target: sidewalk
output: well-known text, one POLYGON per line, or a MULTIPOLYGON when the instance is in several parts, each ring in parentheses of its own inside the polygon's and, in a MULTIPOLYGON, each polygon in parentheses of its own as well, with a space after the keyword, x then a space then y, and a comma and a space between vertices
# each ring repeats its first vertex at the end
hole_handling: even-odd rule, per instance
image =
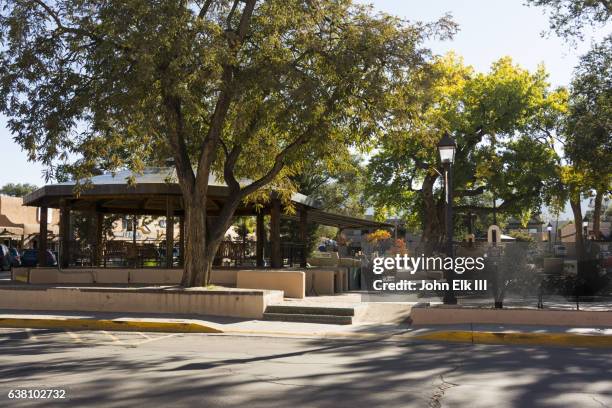
POLYGON ((211 316, 201 317, 170 318, 166 315, 138 315, 111 313, 83 313, 32 311, 22 313, 0 309, 0 327, 13 328, 39 328, 65 330, 92 330, 191 333, 205 333, 216 335, 309 338, 348 340, 410 341, 459 342, 463 343, 488 344, 541 345, 575 347, 612 347, 612 328, 585 328, 563 327, 479 325, 473 324, 430 326, 411 326, 407 324, 383 324, 379 323, 367 324, 339 325, 250 320, 227 318, 211 316))

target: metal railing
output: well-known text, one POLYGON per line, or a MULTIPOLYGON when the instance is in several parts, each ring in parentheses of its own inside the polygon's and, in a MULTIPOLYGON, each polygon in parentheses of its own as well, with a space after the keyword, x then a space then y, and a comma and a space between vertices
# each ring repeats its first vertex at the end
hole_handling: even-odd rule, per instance
MULTIPOLYGON (((100 246, 83 241, 68 241, 67 247, 61 248, 60 263, 66 264, 62 258, 67 256, 67 265, 75 267, 117 267, 140 268, 146 267, 159 268, 166 268, 166 252, 165 241, 139 240, 135 242, 131 240, 110 240, 103 242, 100 246)), ((213 262, 214 265, 235 267, 256 265, 256 241, 234 241, 226 240, 221 242, 213 262)), ((302 243, 281 242, 281 256, 284 265, 290 266, 299 265, 305 260, 305 247, 302 243)), ((180 248, 175 246, 172 256, 172 267, 180 267, 180 248)), ((271 253, 269 242, 264 248, 264 257, 266 265, 270 264, 269 254, 271 253)))

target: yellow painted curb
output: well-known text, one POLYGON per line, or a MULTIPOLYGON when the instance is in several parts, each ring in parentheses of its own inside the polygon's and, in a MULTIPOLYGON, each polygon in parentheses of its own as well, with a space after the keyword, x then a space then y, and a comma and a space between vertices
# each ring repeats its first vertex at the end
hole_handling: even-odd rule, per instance
POLYGON ((600 335, 586 335, 562 333, 526 333, 504 332, 439 331, 430 333, 412 336, 415 340, 421 340, 445 341, 454 342, 464 342, 478 344, 498 344, 531 345, 565 346, 574 347, 612 347, 612 336, 600 335))
POLYGON ((0 318, 0 327, 9 328, 27 328, 50 329, 91 330, 122 331, 166 332, 177 333, 224 333, 219 329, 197 323, 175 322, 132 321, 116 320, 80 319, 57 319, 15 318, 0 318))

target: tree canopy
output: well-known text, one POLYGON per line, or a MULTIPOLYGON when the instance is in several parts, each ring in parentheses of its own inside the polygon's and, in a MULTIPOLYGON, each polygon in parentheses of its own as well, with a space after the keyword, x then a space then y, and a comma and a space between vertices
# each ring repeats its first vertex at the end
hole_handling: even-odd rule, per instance
POLYGON ((317 156, 332 155, 341 146, 360 143, 377 134, 394 88, 426 60, 428 53, 421 43, 434 32, 446 37, 454 32, 454 24, 445 18, 432 25, 411 24, 384 14, 374 15, 368 7, 355 5, 350 1, 251 0, 161 1, 151 1, 12 0, 0 11, 0 110, 10 117, 9 128, 31 158, 52 167, 60 160, 76 156, 77 160, 65 165, 77 179, 89 176, 94 168, 109 170, 125 167, 138 171, 149 163, 159 163, 173 157, 185 204, 186 218, 186 245, 184 285, 194 286, 207 282, 214 254, 239 203, 247 199, 265 199, 271 186, 282 192, 308 152, 317 156), (213 223, 206 227, 206 197, 210 172, 225 180, 229 189, 228 199, 213 223))
POLYGON ((8 183, 0 188, 0 194, 3 194, 16 197, 22 197, 36 190, 38 187, 35 185, 27 183, 8 183))
MULTIPOLYGON (((556 191, 557 201, 564 202, 569 199, 576 225, 582 221, 581 197, 595 194, 595 200, 593 232, 597 236, 599 235, 602 201, 605 196, 612 193, 612 37, 608 37, 599 44, 595 44, 590 51, 581 57, 571 84, 567 111, 558 130, 558 140, 563 148, 562 166, 560 168, 560 178, 556 191)), ((576 229, 576 238, 580 254, 582 238, 582 229, 576 229)))
POLYGON ((396 212, 417 215, 414 219, 423 228, 425 240, 430 251, 439 244, 444 235, 444 201, 440 179, 443 169, 438 156, 437 143, 446 131, 455 136, 458 147, 453 165, 454 207, 458 213, 488 214, 493 211, 493 200, 497 202, 496 211, 519 216, 526 211, 539 209, 545 187, 555 175, 554 151, 537 139, 548 137, 547 129, 555 123, 560 102, 565 99, 565 91, 550 91, 543 68, 530 72, 516 65, 507 57, 494 62, 489 73, 477 73, 452 53, 435 60, 416 80, 428 82, 422 94, 414 95, 410 83, 398 98, 397 111, 368 166, 369 183, 367 193, 377 209, 392 206, 396 212))
POLYGON ((612 2, 609 0, 527 0, 527 4, 535 6, 545 7, 549 12, 550 29, 560 36, 568 39, 573 37, 582 38, 585 27, 589 26, 593 27, 602 26, 609 21, 612 16, 612 2))

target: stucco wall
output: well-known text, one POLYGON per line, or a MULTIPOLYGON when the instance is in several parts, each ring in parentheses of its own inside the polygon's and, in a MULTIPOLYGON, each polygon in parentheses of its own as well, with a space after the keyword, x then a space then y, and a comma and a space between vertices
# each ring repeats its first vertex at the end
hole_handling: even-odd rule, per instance
MULTIPOLYGON (((4 228, 18 235, 13 238, 19 242, 22 234, 26 239, 29 234, 39 234, 39 220, 37 215, 38 207, 23 206, 23 199, 20 197, 15 197, 0 195, 0 229, 4 228)), ((59 210, 55 209, 49 209, 48 227, 49 231, 55 234, 59 234, 59 210)))
POLYGON ((213 290, 162 288, 157 289, 145 288, 83 288, 30 286, 26 285, 16 286, 2 285, 0 289, 0 308, 5 309, 32 310, 52 310, 73 311, 159 313, 195 315, 209 315, 261 319, 268 303, 283 301, 282 292, 274 291, 230 289, 226 290, 213 290))
MULTIPOLYGON (((111 283, 124 284, 130 283, 139 284, 163 284, 168 285, 181 283, 182 269, 159 269, 147 268, 137 269, 115 268, 72 268, 68 269, 46 268, 13 268, 13 279, 28 283, 29 275, 29 283, 40 284, 70 283, 72 284, 111 283)), ((236 286, 236 270, 212 270, 211 284, 236 286)))
POLYGON ((285 297, 296 298, 305 298, 305 273, 301 271, 279 271, 257 270, 241 270, 237 272, 237 282, 236 286, 239 288, 253 288, 264 289, 283 290, 285 297))
MULTIPOLYGON (((329 269, 283 270, 252 270, 218 269, 213 270, 211 276, 211 284, 234 286, 240 288, 283 290, 286 297, 303 298, 306 294, 331 295, 337 292, 348 290, 348 267, 338 267, 329 269)), ((182 269, 160 269, 146 268, 138 269, 116 268, 71 268, 67 269, 47 268, 13 268, 13 280, 35 284, 139 284, 162 285, 179 285, 182 275, 182 269)))
POLYGON ((461 324, 471 323, 490 324, 540 325, 551 326, 590 327, 595 326, 612 327, 612 312, 604 311, 580 311, 533 309, 489 309, 442 307, 413 307, 410 315, 414 325, 461 324))

